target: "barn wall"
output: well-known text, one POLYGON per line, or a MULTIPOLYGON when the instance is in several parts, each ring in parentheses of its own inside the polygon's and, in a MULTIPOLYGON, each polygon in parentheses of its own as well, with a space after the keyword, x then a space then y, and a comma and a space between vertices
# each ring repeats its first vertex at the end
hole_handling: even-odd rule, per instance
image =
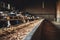
POLYGON ((60 22, 60 0, 57 2, 57 22, 60 22))
MULTIPOLYGON (((32 14, 43 17, 44 18, 45 18, 49 19, 54 20, 56 12, 56 7, 54 2, 50 2, 48 1, 44 3, 44 9, 42 6, 42 2, 40 2, 40 3, 36 5, 30 6, 25 7, 25 11, 26 11, 32 14)), ((32 5, 32 4, 31 3, 31 5, 32 5)))

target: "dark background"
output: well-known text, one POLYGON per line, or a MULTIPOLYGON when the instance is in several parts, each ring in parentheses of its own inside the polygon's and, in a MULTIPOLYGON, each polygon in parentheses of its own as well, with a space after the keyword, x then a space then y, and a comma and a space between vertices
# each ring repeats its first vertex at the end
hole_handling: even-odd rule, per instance
POLYGON ((49 19, 54 20, 55 17, 56 19, 56 16, 57 12, 56 14, 57 9, 56 11, 57 6, 56 5, 58 0, 1 0, 0 1, 6 2, 4 3, 9 3, 17 9, 22 10, 26 12, 28 12, 33 15, 38 16, 49 19), (44 1, 44 8, 42 8, 42 2, 44 1))
POLYGON ((0 0, 0 3, 2 1, 7 3, 10 3, 11 5, 15 6, 17 9, 23 8, 23 7, 26 7, 26 6, 35 6, 35 5, 41 5, 42 1, 44 1, 46 5, 50 6, 49 5, 55 5, 55 4, 57 0, 0 0), (48 4, 50 4, 48 5, 48 4))

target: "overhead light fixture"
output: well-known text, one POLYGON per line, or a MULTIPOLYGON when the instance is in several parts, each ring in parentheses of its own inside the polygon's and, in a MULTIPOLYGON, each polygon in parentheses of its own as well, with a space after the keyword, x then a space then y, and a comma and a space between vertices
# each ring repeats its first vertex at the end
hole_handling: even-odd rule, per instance
POLYGON ((44 8, 45 7, 44 0, 42 3, 42 8, 44 8))

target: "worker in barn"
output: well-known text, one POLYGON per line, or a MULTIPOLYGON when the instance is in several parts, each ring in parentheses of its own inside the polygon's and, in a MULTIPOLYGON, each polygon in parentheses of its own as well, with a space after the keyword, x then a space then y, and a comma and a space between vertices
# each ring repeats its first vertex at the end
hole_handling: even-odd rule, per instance
POLYGON ((10 22, 10 18, 11 17, 7 16, 7 27, 10 27, 11 23, 10 22))
POLYGON ((7 17, 7 23, 8 23, 7 27, 10 27, 11 23, 10 22, 10 18, 9 16, 11 16, 15 16, 15 12, 14 14, 15 10, 14 10, 12 11, 11 11, 7 17), (11 14, 12 15, 10 15, 10 14, 11 14))

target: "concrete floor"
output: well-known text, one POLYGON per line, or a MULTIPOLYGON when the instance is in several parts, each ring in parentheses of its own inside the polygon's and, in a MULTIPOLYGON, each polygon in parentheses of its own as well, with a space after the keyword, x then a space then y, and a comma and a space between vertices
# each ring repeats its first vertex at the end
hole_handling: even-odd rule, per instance
POLYGON ((44 20, 36 30, 34 29, 35 30, 34 34, 33 31, 27 36, 25 40, 60 40, 60 23, 56 23, 52 24, 50 21, 46 20, 44 20), (32 32, 33 34, 32 36, 32 32), (59 25, 56 25, 57 24, 59 25), (31 35, 31 36, 30 37, 30 35, 31 35))

